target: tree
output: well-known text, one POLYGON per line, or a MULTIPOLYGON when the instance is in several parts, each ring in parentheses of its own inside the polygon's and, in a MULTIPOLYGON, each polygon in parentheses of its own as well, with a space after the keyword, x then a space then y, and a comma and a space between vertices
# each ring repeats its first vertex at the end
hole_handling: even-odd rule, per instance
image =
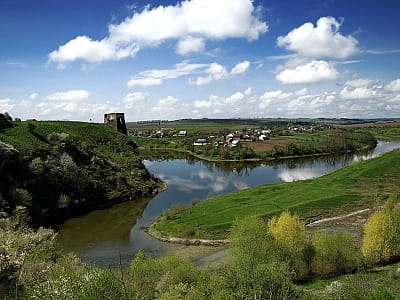
POLYGON ((294 271, 294 276, 296 280, 302 280, 307 277, 310 269, 310 262, 312 259, 314 253, 312 248, 310 248, 306 234, 305 226, 297 215, 292 215, 288 212, 284 212, 278 217, 273 217, 268 224, 268 232, 275 240, 280 250, 280 254, 284 260, 288 262, 294 271))
POLYGON ((380 263, 388 262, 396 256, 400 255, 399 250, 400 238, 399 234, 400 230, 398 211, 392 212, 385 210, 387 211, 377 211, 370 217, 364 227, 364 236, 361 250, 363 255, 370 258, 375 262, 380 263))
POLYGON ((312 263, 312 267, 313 273, 320 277, 325 277, 337 274, 347 273, 355 269, 358 265, 360 256, 352 237, 349 233, 342 232, 330 233, 322 231, 313 235, 312 241, 315 251, 315 256, 312 263))
POLYGON ((298 295, 297 291, 291 280, 292 276, 288 264, 282 261, 277 253, 279 250, 274 239, 270 236, 266 234, 266 225, 261 219, 254 216, 249 216, 235 221, 231 230, 230 241, 229 259, 230 264, 227 273, 229 286, 228 287, 232 292, 233 298, 242 299, 295 299, 298 295))
POLYGON ((305 227, 298 216, 292 215, 286 211, 281 214, 280 217, 274 217, 269 221, 268 226, 268 231, 276 240, 282 247, 287 249, 290 251, 300 247, 303 248, 307 241, 307 239, 305 227))

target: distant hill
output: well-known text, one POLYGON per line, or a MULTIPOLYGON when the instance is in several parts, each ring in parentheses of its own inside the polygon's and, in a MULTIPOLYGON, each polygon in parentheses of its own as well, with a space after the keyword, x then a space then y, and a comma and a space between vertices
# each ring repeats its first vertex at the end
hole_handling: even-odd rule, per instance
POLYGON ((383 122, 392 122, 400 119, 400 118, 387 118, 365 119, 334 118, 230 118, 222 119, 203 118, 199 119, 182 119, 170 121, 166 120, 153 120, 133 122, 127 122, 127 127, 134 127, 138 125, 146 126, 152 126, 157 125, 161 126, 188 125, 209 123, 220 124, 240 124, 244 125, 267 126, 284 126, 288 124, 306 125, 315 124, 349 125, 356 124, 374 123, 383 122))
POLYGON ((9 215, 18 206, 26 207, 33 224, 47 225, 59 223, 66 218, 84 213, 94 209, 111 205, 116 203, 149 195, 157 192, 160 182, 149 173, 139 159, 135 151, 136 145, 126 136, 103 124, 77 122, 28 121, 13 124, 11 128, 0 129, 0 214, 4 216, 9 215))

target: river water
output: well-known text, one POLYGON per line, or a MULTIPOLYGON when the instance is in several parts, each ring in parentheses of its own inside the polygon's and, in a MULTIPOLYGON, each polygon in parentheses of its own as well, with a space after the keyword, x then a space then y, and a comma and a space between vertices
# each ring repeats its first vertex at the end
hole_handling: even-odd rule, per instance
POLYGON ((177 204, 183 204, 190 205, 193 201, 258 185, 283 181, 288 182, 313 178, 326 174, 341 168, 361 159, 367 159, 400 147, 400 142, 391 142, 380 141, 374 150, 355 154, 345 154, 275 161, 267 164, 253 163, 229 163, 219 164, 189 159, 157 160, 148 160, 144 162, 149 171, 169 185, 167 190, 153 197, 145 198, 119 204, 107 209, 97 210, 83 216, 67 220, 61 227, 58 239, 64 250, 75 253, 85 262, 101 266, 117 266, 121 258, 124 264, 128 263, 134 256, 136 252, 142 249, 147 253, 156 256, 162 255, 172 250, 176 250, 186 246, 161 242, 152 238, 145 233, 142 228, 148 226, 166 210, 177 204))

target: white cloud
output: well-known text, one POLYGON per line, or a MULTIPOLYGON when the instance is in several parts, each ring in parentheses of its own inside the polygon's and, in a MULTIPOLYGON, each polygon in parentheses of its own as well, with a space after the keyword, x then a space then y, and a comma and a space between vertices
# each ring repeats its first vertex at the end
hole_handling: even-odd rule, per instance
POLYGON ((294 29, 285 36, 278 37, 277 41, 277 45, 288 50, 294 51, 303 56, 315 58, 327 57, 338 58, 345 58, 360 52, 357 47, 358 41, 350 35, 346 36, 342 35, 339 31, 342 24, 332 17, 322 17, 317 22, 316 28, 312 23, 306 23, 297 28, 294 29))
POLYGON ((147 93, 137 92, 133 92, 128 94, 123 98, 123 103, 125 104, 127 108, 132 108, 136 105, 141 103, 147 99, 148 95, 147 93))
POLYGON ((14 108, 15 104, 11 103, 13 102, 12 99, 8 98, 3 98, 5 99, 0 99, 0 113, 9 112, 14 108))
POLYGON ((58 101, 78 101, 83 100, 88 98, 90 94, 90 92, 86 90, 69 90, 71 91, 63 92, 58 92, 51 94, 47 96, 46 97, 47 100, 58 101))
POLYGON ((190 36, 188 36, 178 41, 176 49, 176 52, 181 55, 186 55, 190 53, 192 53, 203 52, 205 48, 205 40, 202 38, 198 38, 190 36))
POLYGON ((163 83, 163 80, 159 78, 148 77, 146 78, 134 78, 130 79, 127 83, 127 85, 129 88, 133 88, 137 86, 146 87, 160 85, 163 83))
POLYGON ((175 98, 171 96, 167 96, 169 97, 159 100, 158 105, 159 106, 169 106, 176 103, 177 102, 179 101, 175 98))
POLYGON ((189 79, 189 84, 199 86, 208 84, 212 82, 213 81, 220 80, 224 79, 228 77, 228 73, 225 67, 217 63, 211 63, 208 69, 204 72, 209 75, 207 76, 201 76, 194 80, 189 79))
POLYGON ((339 74, 337 70, 333 66, 333 65, 325 61, 318 61, 314 60, 306 64, 300 65, 291 69, 286 69, 280 72, 275 78, 280 81, 284 84, 299 84, 312 83, 329 80, 333 80, 338 78, 339 74))
POLYGON ((225 100, 225 103, 232 104, 234 104, 241 100, 243 100, 245 97, 245 95, 240 92, 237 92, 235 93, 225 100))
POLYGON ((384 86, 385 90, 392 92, 400 92, 400 78, 399 78, 397 79, 396 79, 390 82, 390 83, 384 86))
POLYGON ((141 12, 137 12, 119 24, 111 24, 108 29, 109 35, 101 40, 94 40, 86 36, 79 36, 63 45, 49 54, 49 61, 57 63, 61 66, 66 63, 78 60, 83 60, 91 63, 107 60, 118 60, 128 57, 133 57, 143 47, 156 46, 168 40, 173 39, 179 40, 177 49, 178 53, 186 54, 205 47, 205 39, 220 40, 231 38, 245 38, 250 41, 258 39, 259 35, 267 32, 268 28, 265 22, 261 21, 257 15, 257 10, 253 5, 253 0, 192 0, 190 1, 183 1, 173 6, 160 6, 152 8, 148 6, 141 12), (191 36, 197 39, 195 44, 188 43, 191 36))
POLYGON ((35 93, 31 93, 29 96, 29 98, 33 100, 37 98, 38 96, 38 94, 34 92, 35 93))
POLYGON ((225 67, 217 63, 205 64, 201 64, 182 62, 174 65, 174 67, 170 69, 157 69, 142 71, 136 76, 132 78, 127 82, 127 86, 131 88, 138 86, 146 87, 148 86, 161 85, 165 79, 174 79, 185 76, 197 74, 203 74, 207 76, 199 76, 195 79, 189 78, 188 82, 192 85, 205 85, 210 83, 213 81, 225 79, 231 76, 245 72, 247 70, 250 63, 245 61, 237 64, 231 71, 235 70, 235 72, 229 73, 225 67))
POLYGON ((118 46, 117 44, 113 44, 110 40, 106 39, 99 41, 93 40, 85 36, 79 36, 68 42, 49 54, 49 62, 58 62, 60 67, 64 67, 64 63, 72 62, 80 59, 91 63, 95 63, 107 60, 119 60, 131 56, 135 56, 140 49, 135 43, 130 44, 123 47, 118 46))
POLYGON ((352 88, 357 88, 366 87, 376 83, 377 81, 375 80, 362 78, 358 78, 358 79, 351 80, 346 82, 345 85, 346 86, 352 88))
POLYGON ((373 98, 380 97, 381 94, 379 90, 373 88, 363 87, 352 88, 350 87, 344 87, 340 93, 340 97, 343 99, 348 99, 346 100, 353 99, 369 99, 373 98))
POLYGON ((244 61, 240 63, 239 63, 232 68, 231 73, 233 75, 237 75, 247 72, 250 67, 250 62, 248 61, 244 61))
POLYGON ((276 90, 278 91, 272 91, 266 92, 261 96, 259 100, 260 100, 259 107, 263 109, 269 106, 273 101, 277 100, 281 100, 289 98, 292 95, 289 93, 285 93, 281 90, 276 90))
POLYGON ((252 93, 252 89, 253 88, 249 87, 244 91, 244 93, 246 96, 250 96, 252 93))

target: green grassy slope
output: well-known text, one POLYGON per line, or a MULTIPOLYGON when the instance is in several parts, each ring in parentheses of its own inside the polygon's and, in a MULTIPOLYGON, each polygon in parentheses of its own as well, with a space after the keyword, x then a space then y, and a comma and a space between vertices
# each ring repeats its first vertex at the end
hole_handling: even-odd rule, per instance
POLYGON ((0 196, 5 200, 5 204, 0 205, 0 210, 9 213, 18 205, 26 206, 35 220, 39 223, 47 222, 56 223, 68 216, 76 215, 93 209, 136 198, 149 195, 156 191, 159 183, 145 168, 135 151, 136 146, 130 138, 105 125, 79 122, 65 122, 41 121, 15 123, 14 127, 0 130, 0 141, 12 146, 18 151, 19 156, 4 163, 0 163, 0 196), (61 195, 65 199, 63 203, 58 202, 61 195))
POLYGON ((400 151, 395 151, 367 161, 360 162, 327 175, 314 179, 289 183, 281 183, 264 185, 208 199, 195 206, 175 215, 163 216, 153 227, 165 235, 184 237, 220 238, 225 236, 235 218, 242 217, 246 215, 257 215, 263 217, 268 217, 280 213, 285 210, 294 212, 303 218, 309 220, 356 209, 368 205, 374 205, 376 195, 386 196, 391 194, 400 192, 400 151))

